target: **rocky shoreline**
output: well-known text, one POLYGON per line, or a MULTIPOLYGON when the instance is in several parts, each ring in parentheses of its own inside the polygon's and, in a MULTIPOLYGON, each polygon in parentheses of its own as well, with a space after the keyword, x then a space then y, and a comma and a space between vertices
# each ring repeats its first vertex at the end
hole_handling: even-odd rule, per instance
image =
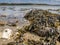
POLYGON ((16 41, 14 42, 10 42, 7 44, 6 45, 59 45, 60 44, 60 15, 59 14, 55 14, 47 11, 48 10, 43 10, 33 9, 27 13, 25 13, 27 14, 23 17, 30 22, 30 24, 26 26, 24 26, 20 29, 21 28, 16 29, 19 30, 16 32, 18 32, 15 36, 15 38, 12 38, 16 41), (58 44, 58 43, 59 43, 59 44, 58 44))

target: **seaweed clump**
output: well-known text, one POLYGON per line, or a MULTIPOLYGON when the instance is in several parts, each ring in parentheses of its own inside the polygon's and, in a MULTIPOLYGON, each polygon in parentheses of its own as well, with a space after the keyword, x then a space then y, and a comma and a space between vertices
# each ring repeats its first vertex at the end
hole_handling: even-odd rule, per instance
POLYGON ((57 28, 59 26, 60 23, 59 20, 57 19, 57 16, 60 16, 56 14, 53 14, 45 10, 33 10, 26 14, 24 18, 30 21, 31 24, 28 26, 28 29, 26 29, 27 31, 32 32, 40 36, 45 37, 45 36, 49 37, 49 36, 51 37, 52 36, 54 35, 54 36, 57 36, 58 32, 57 32, 57 28), (56 24, 56 23, 58 23, 56 24), (46 33, 48 33, 46 34, 46 33), (58 20, 58 21, 57 21, 58 20), (57 24, 58 24, 58 25, 57 24))
POLYGON ((49 38, 52 40, 50 41, 50 45, 56 45, 56 39, 58 37, 59 33, 57 28, 58 28, 58 26, 60 26, 60 19, 58 17, 60 17, 60 15, 57 14, 54 14, 49 12, 45 10, 37 10, 36 8, 35 10, 31 10, 29 13, 26 14, 24 17, 25 19, 29 20, 31 24, 28 27, 26 30, 32 33, 37 34, 38 36, 40 36, 40 37, 45 37, 46 38, 46 41, 45 42, 47 41, 47 43, 49 38), (51 43, 53 43, 51 44, 51 43), (53 42, 52 42, 53 41, 53 42), (55 42, 55 43, 54 42, 55 42), (54 43, 54 44, 53 44, 54 43))
MULTIPOLYGON (((19 39, 18 39, 19 40, 18 43, 20 43, 20 45, 56 45, 57 42, 56 41, 59 41, 60 39, 59 39, 59 34, 60 34, 60 32, 58 28, 60 26, 60 19, 58 18, 58 16, 60 17, 60 15, 57 14, 54 14, 47 11, 46 10, 38 10, 38 9, 34 9, 29 12, 23 17, 30 22, 30 25, 23 27, 22 29, 19 29, 19 31, 18 31, 21 35, 19 36, 19 39), (29 38, 29 36, 27 37, 27 39, 24 38, 24 35, 27 36, 27 34, 29 35, 30 34, 31 36, 30 37, 31 37, 33 38, 36 37, 36 36, 39 37, 39 41, 36 41, 30 38, 29 38), (28 34, 27 32, 29 32, 28 34), (34 34, 34 36, 32 36, 34 34), (27 34, 26 33, 27 33, 27 34)), ((37 38, 38 39, 38 38, 37 38)))

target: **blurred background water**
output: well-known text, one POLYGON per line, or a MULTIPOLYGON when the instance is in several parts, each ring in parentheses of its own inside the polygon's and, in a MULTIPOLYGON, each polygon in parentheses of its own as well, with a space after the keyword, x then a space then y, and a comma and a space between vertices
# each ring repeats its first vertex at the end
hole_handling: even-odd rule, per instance
POLYGON ((17 16, 21 15, 21 18, 23 14, 21 14, 30 9, 44 9, 45 10, 50 9, 57 10, 55 9, 60 9, 60 6, 51 6, 39 5, 41 6, 37 5, 20 5, 16 6, 18 5, 12 6, 14 5, 11 6, 6 6, 8 5, 4 6, 0 6, 0 15, 7 15, 14 16, 12 15, 17 16))

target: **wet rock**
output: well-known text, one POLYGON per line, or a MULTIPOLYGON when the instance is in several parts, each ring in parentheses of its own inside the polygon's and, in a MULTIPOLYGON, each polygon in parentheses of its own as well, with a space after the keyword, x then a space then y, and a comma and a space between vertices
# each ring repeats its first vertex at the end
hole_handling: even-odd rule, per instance
POLYGON ((14 23, 10 23, 6 25, 12 26, 16 26, 16 24, 14 23))
POLYGON ((11 19, 13 20, 9 20, 7 24, 7 25, 12 26, 17 26, 18 20, 13 19, 15 20, 11 19))

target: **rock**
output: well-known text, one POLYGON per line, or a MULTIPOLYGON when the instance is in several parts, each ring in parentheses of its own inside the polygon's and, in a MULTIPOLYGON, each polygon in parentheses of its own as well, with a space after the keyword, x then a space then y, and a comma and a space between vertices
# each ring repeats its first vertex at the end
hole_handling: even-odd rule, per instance
POLYGON ((10 29, 6 29, 1 33, 3 33, 2 36, 2 38, 6 39, 10 39, 12 35, 12 30, 10 29))
POLYGON ((18 21, 14 20, 10 20, 12 21, 8 21, 7 25, 12 26, 17 26, 18 21))
POLYGON ((5 26, 3 25, 7 24, 7 21, 0 21, 0 26, 5 26))

